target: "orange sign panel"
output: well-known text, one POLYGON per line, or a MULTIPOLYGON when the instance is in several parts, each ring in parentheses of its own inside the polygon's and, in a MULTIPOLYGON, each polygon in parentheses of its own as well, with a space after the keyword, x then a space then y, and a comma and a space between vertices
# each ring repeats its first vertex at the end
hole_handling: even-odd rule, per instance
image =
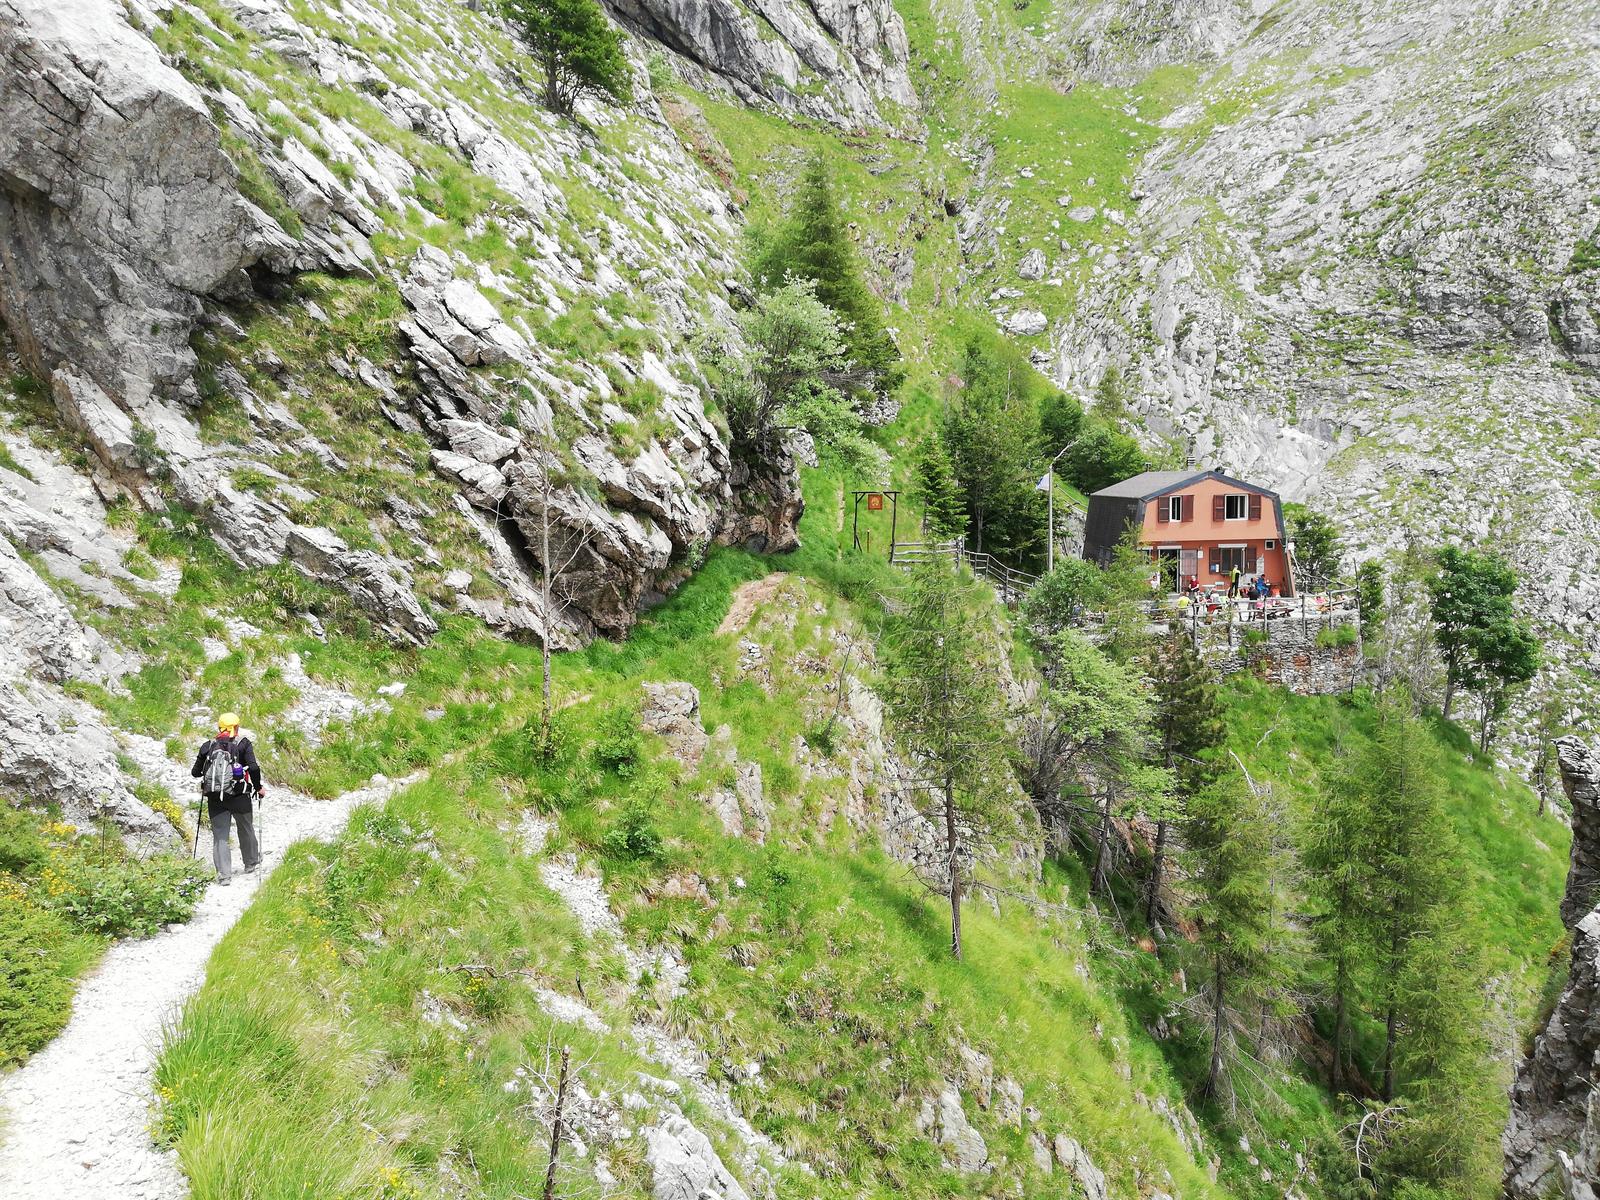
POLYGON ((884 498, 883 494, 874 492, 867 495, 867 506, 869 511, 881 511, 884 506, 884 498))

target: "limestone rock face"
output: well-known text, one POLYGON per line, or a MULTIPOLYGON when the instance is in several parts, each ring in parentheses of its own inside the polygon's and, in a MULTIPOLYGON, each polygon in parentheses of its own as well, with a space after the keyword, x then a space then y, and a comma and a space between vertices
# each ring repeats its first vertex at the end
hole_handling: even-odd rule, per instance
POLYGON ((722 81, 746 101, 770 103, 849 128, 897 123, 892 106, 913 109, 918 101, 908 72, 909 46, 904 25, 891 0, 759 0, 747 5, 731 0, 606 0, 607 6, 625 26, 668 47, 722 81))
MULTIPOLYGON (((801 503, 793 461, 734 468, 723 435, 707 416, 689 341, 699 327, 731 318, 725 298, 739 245, 728 198, 669 137, 594 161, 577 130, 530 105, 515 118, 462 100, 452 84, 468 71, 515 69, 480 54, 494 18, 483 10, 430 0, 429 12, 372 4, 338 16, 376 37, 406 40, 397 18, 425 22, 436 45, 394 79, 351 39, 331 35, 322 0, 297 14, 285 0, 240 0, 216 34, 294 83, 298 74, 363 97, 365 123, 337 113, 259 112, 259 80, 208 55, 205 39, 168 61, 145 31, 161 20, 150 8, 104 0, 5 0, 0 5, 0 314, 23 360, 114 481, 152 509, 176 501, 202 516, 234 563, 250 569, 286 561, 351 598, 395 642, 424 642, 438 626, 422 595, 564 648, 627 630, 641 608, 678 584, 719 539, 769 551, 794 548, 801 503), (321 389, 320 370, 360 387, 399 434, 426 437, 432 472, 455 488, 471 541, 423 532, 416 510, 395 496, 386 507, 404 537, 361 548, 299 516, 316 497, 276 463, 298 451, 339 472, 350 466, 290 411, 321 389), (194 336, 227 346, 248 340, 250 320, 293 292, 304 271, 380 281, 403 302, 395 337, 338 344, 325 363, 289 360, 267 348, 209 367, 199 386, 194 336), (373 253, 372 236, 440 219, 410 195, 441 161, 414 148, 419 137, 497 199, 494 229, 517 248, 518 278, 462 249, 423 244, 390 260, 373 253), (577 321, 632 333, 643 349, 602 355, 550 346, 540 327, 577 305, 598 311, 577 321), (599 233, 569 210, 568 190, 602 195, 620 214, 599 233), (244 409, 239 435, 219 445, 198 419, 221 399, 244 409), (546 533, 560 581, 545 612, 539 551, 546 533), (444 585, 462 565, 475 566, 499 591, 444 585), (241 470, 276 481, 271 489, 239 487, 241 470)), ((833 62, 848 112, 882 94, 908 99, 903 32, 888 2, 772 12, 813 60, 833 62)), ((390 442, 392 458, 412 470, 412 449, 390 442)), ((334 319, 319 303, 299 303, 324 326, 334 319)))
POLYGON ((655 1200, 746 1200, 747 1194, 725 1165, 706 1135, 680 1115, 669 1115, 661 1123, 645 1129, 646 1161, 652 1172, 651 1193, 655 1200))
POLYGON ((961 1092, 953 1085, 947 1083, 936 1097, 924 1098, 916 1120, 917 1129, 941 1146, 954 1168, 967 1174, 987 1170, 989 1166, 988 1149, 983 1137, 968 1121, 962 1106, 961 1092))
POLYGON ((1511 1120, 1502 1140, 1506 1156, 1504 1188, 1508 1200, 1533 1200, 1556 1196, 1572 1200, 1593 1200, 1600 1177, 1600 1109, 1594 1101, 1594 1085, 1600 1077, 1600 907, 1595 907, 1600 857, 1600 758, 1574 737, 1557 741, 1562 782, 1572 805, 1574 831, 1571 869, 1561 913, 1573 932, 1570 976, 1558 1004, 1521 1065, 1511 1093, 1511 1120))
POLYGON ((698 768, 710 739, 699 721, 699 692, 693 685, 683 682, 643 684, 644 700, 640 719, 642 727, 647 731, 661 735, 666 741, 670 753, 691 769, 698 768))

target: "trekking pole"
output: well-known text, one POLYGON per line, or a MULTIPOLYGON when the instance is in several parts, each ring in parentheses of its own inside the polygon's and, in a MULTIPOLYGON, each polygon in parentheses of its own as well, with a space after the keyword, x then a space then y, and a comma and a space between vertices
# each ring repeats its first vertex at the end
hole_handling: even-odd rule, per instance
POLYGON ((252 789, 252 802, 256 812, 255 827, 257 845, 258 863, 264 858, 265 852, 262 818, 264 811, 259 789, 252 789))
POLYGON ((191 859, 196 859, 198 856, 198 841, 200 832, 202 813, 205 801, 203 792, 197 802, 194 842, 191 853, 191 859))

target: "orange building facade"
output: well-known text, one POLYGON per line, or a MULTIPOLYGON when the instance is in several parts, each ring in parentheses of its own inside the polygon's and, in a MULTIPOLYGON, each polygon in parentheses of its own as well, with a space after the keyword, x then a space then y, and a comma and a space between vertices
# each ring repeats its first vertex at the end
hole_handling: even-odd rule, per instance
POLYGON ((1158 588, 1182 592, 1193 575, 1202 588, 1228 583, 1237 567, 1243 582, 1263 575, 1278 596, 1295 594, 1280 498, 1276 493, 1214 471, 1150 471, 1090 495, 1085 534, 1084 558, 1104 563, 1131 524, 1138 532, 1139 543, 1149 551, 1158 588))

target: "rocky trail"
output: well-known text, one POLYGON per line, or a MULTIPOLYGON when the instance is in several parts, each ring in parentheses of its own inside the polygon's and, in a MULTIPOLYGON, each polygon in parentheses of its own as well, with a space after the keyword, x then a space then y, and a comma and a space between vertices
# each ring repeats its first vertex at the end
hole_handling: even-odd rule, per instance
POLYGON ((174 1154, 156 1148, 151 1140, 153 1069, 163 1039, 185 1001, 200 987, 211 951, 247 909, 263 879, 282 861, 286 847, 305 838, 327 839, 339 832, 357 805, 386 799, 423 776, 419 774, 396 780, 381 780, 328 801, 271 788, 262 813, 263 869, 236 877, 228 887, 209 886, 190 920, 150 938, 116 943, 77 993, 71 1019, 60 1035, 18 1071, 0 1080, 0 1196, 50 1200, 180 1200, 189 1191, 174 1154))

